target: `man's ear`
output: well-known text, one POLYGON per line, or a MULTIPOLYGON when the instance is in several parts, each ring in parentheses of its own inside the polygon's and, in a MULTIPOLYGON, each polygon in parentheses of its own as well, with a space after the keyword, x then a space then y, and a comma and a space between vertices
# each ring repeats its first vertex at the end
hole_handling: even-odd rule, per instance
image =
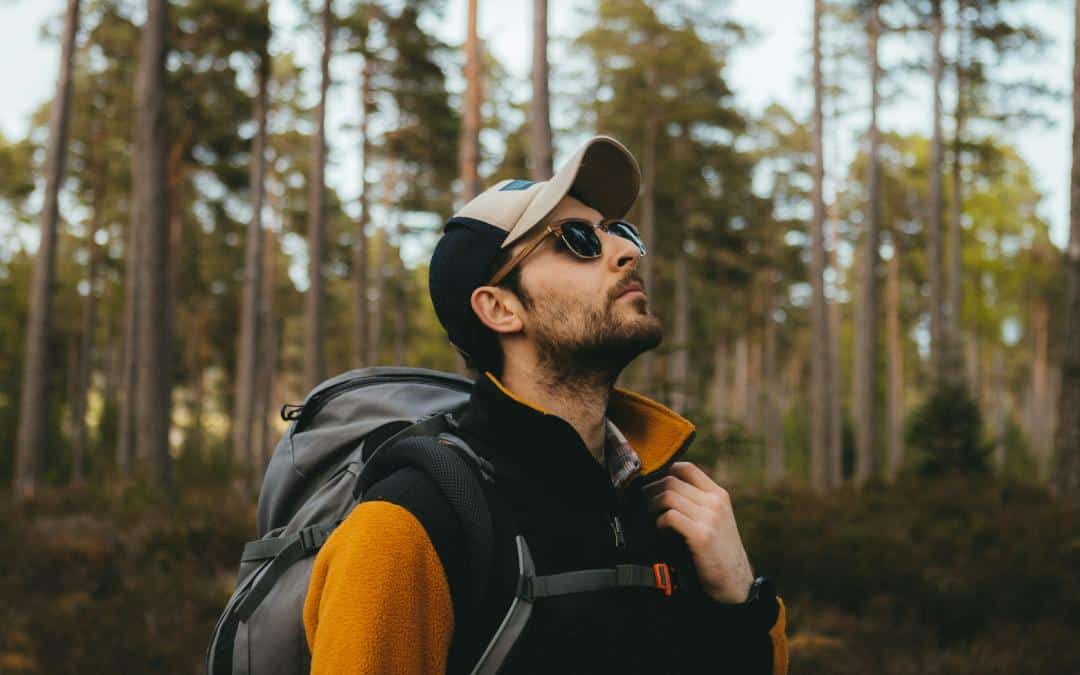
POLYGON ((522 331, 524 326, 522 319, 523 308, 517 297, 511 292, 506 289, 495 286, 480 286, 471 293, 470 300, 472 309, 483 324, 497 333, 504 334, 509 334, 522 331))

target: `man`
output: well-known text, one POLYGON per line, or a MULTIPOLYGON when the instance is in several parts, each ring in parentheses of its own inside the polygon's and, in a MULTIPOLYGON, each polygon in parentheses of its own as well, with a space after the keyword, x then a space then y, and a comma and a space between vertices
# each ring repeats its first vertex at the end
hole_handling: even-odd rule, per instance
POLYGON ((376 484, 327 542, 316 559, 303 613, 314 673, 407 673, 470 672, 499 626, 517 590, 516 534, 523 534, 540 575, 633 565, 661 565, 675 577, 675 587, 643 588, 613 588, 538 600, 500 673, 786 673, 785 611, 767 579, 754 577, 740 538, 727 492, 693 464, 676 460, 693 437, 693 424, 652 400, 614 387, 618 374, 639 354, 661 343, 661 322, 652 313, 637 267, 646 250, 635 228, 622 219, 637 197, 641 174, 631 154, 613 138, 591 138, 549 182, 503 181, 475 198, 450 219, 430 263, 430 288, 434 307, 452 342, 480 372, 457 434, 494 468, 494 485, 484 486, 495 524, 495 565, 479 606, 469 602, 469 561, 462 527, 433 482, 417 471, 403 470, 376 484))

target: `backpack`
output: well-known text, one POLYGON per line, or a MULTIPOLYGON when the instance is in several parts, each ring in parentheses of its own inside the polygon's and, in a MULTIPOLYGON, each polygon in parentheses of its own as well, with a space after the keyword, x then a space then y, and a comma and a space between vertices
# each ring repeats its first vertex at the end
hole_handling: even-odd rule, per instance
MULTIPOLYGON (((478 608, 489 578, 494 542, 491 514, 480 481, 494 481, 494 469, 455 434, 456 416, 466 408, 472 384, 467 378, 437 371, 402 367, 373 367, 346 372, 317 385, 300 405, 283 405, 281 416, 292 424, 277 445, 266 471, 257 509, 258 540, 250 542, 243 549, 236 588, 216 623, 207 652, 207 675, 281 675, 309 672, 311 661, 301 616, 315 556, 337 525, 345 519, 370 486, 399 469, 413 466, 432 479, 454 510, 466 534, 470 576, 470 603, 478 608)), ((524 629, 536 599, 615 587, 644 586, 672 592, 672 581, 666 566, 620 565, 612 569, 584 570, 537 577, 525 538, 517 534, 514 542, 518 559, 518 585, 511 605, 472 673, 496 673, 524 629)))

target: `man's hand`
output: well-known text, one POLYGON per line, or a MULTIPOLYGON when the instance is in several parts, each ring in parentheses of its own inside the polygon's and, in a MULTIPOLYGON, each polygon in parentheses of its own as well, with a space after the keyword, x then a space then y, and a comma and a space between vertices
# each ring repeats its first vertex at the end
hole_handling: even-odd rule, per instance
POLYGON ((735 604, 744 602, 754 577, 737 528, 729 495, 697 466, 688 462, 675 462, 667 476, 644 486, 643 490, 649 498, 649 509, 658 514, 656 526, 673 530, 683 536, 691 553, 702 586, 707 595, 718 602, 735 604))

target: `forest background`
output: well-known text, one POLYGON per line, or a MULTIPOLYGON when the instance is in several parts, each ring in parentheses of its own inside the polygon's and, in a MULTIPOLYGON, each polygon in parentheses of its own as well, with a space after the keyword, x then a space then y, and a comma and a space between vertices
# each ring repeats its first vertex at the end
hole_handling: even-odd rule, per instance
MULTIPOLYGON (((682 0, 498 3, 427 0, 148 0, 0 4, 0 16, 45 13, 43 48, 55 52, 59 78, 3 45, 4 69, 23 68, 55 91, 6 87, 0 141, 0 481, 6 492, 0 525, 0 670, 14 672, 191 671, 199 668, 210 629, 231 588, 242 543, 255 535, 253 505, 267 457, 286 428, 277 411, 329 375, 363 365, 398 364, 461 371, 426 298, 426 263, 443 219, 482 186, 504 177, 544 178, 587 135, 607 132, 629 145, 646 176, 633 219, 652 246, 644 268, 653 306, 667 327, 664 345, 629 368, 622 382, 672 406, 699 424, 692 456, 733 492, 742 533, 757 568, 777 578, 789 608, 793 672, 971 673, 1080 673, 1080 649, 1070 637, 1080 622, 1080 306, 1080 174, 1063 169, 1076 161, 1076 7, 1060 0, 788 0, 791 16, 754 23, 748 4, 682 0)), ((35 33, 40 26, 8 23, 3 32, 35 33)))

